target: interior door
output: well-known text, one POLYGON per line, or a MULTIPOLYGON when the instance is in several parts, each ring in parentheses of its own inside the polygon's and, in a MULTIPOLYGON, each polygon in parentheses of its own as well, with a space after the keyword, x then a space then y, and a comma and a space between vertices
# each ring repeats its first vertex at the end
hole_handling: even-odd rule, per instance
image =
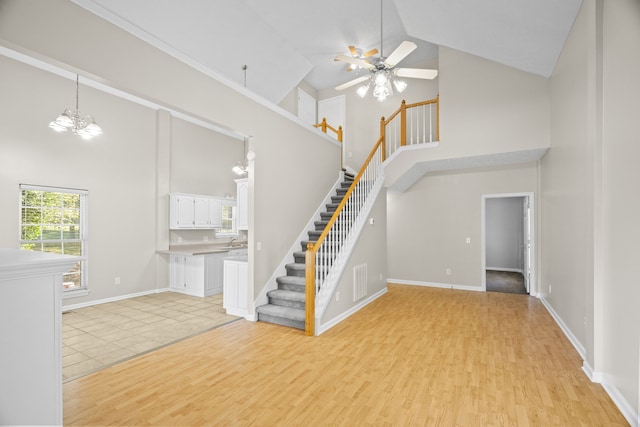
POLYGON ((298 88, 298 117, 305 122, 312 125, 318 123, 317 116, 317 110, 316 99, 307 93, 303 89, 298 88))
POLYGON ((524 267, 523 269, 524 283, 527 293, 530 293, 531 265, 532 264, 531 257, 531 232, 532 228, 531 219, 531 210, 529 197, 524 197, 523 208, 523 213, 524 219, 523 223, 524 227, 523 237, 524 259, 524 267))
MULTIPOLYGON (((343 141, 344 143, 345 129, 345 123, 346 99, 344 95, 340 95, 335 97, 325 99, 318 101, 318 117, 320 122, 324 118, 326 118, 328 124, 336 129, 341 125, 343 129, 343 141)), ((327 132, 329 136, 336 137, 335 133, 331 132, 327 132)))

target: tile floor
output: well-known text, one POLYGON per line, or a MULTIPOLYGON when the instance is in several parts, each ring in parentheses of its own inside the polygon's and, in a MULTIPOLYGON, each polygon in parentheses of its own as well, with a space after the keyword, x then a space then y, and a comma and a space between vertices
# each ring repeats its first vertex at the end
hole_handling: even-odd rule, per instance
POLYGON ((65 382, 180 340, 240 318, 228 315, 222 307, 222 294, 214 295, 206 298, 194 297, 172 292, 165 292, 63 312, 63 381, 65 382))

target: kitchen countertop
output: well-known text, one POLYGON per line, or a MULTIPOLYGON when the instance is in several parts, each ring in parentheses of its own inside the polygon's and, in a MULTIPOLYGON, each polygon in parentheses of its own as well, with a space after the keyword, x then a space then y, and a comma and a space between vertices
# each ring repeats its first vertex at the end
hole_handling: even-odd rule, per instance
POLYGON ((248 262, 248 256, 246 255, 242 255, 240 256, 234 256, 228 257, 223 260, 227 261, 244 262, 248 262))
POLYGON ((164 254, 195 255, 200 255, 220 253, 225 253, 232 250, 243 249, 247 248, 246 242, 229 246, 228 245, 202 244, 194 244, 176 245, 170 246, 168 250, 158 250, 157 253, 164 254))

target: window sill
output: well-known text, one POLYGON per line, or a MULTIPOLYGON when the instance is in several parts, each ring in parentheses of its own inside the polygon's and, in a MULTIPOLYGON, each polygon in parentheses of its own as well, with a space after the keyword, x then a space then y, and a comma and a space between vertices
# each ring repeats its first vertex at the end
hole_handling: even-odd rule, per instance
POLYGON ((63 291, 62 300, 89 295, 90 291, 88 289, 84 288, 83 289, 71 290, 67 291, 63 291))

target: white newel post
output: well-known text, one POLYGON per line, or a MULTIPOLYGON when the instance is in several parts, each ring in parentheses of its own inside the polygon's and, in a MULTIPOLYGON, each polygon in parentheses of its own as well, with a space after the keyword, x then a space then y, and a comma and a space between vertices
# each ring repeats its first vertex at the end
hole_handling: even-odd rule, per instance
POLYGON ((63 425, 62 378, 62 329, 61 308, 62 274, 72 268, 78 261, 78 257, 0 248, 0 425, 63 425))

